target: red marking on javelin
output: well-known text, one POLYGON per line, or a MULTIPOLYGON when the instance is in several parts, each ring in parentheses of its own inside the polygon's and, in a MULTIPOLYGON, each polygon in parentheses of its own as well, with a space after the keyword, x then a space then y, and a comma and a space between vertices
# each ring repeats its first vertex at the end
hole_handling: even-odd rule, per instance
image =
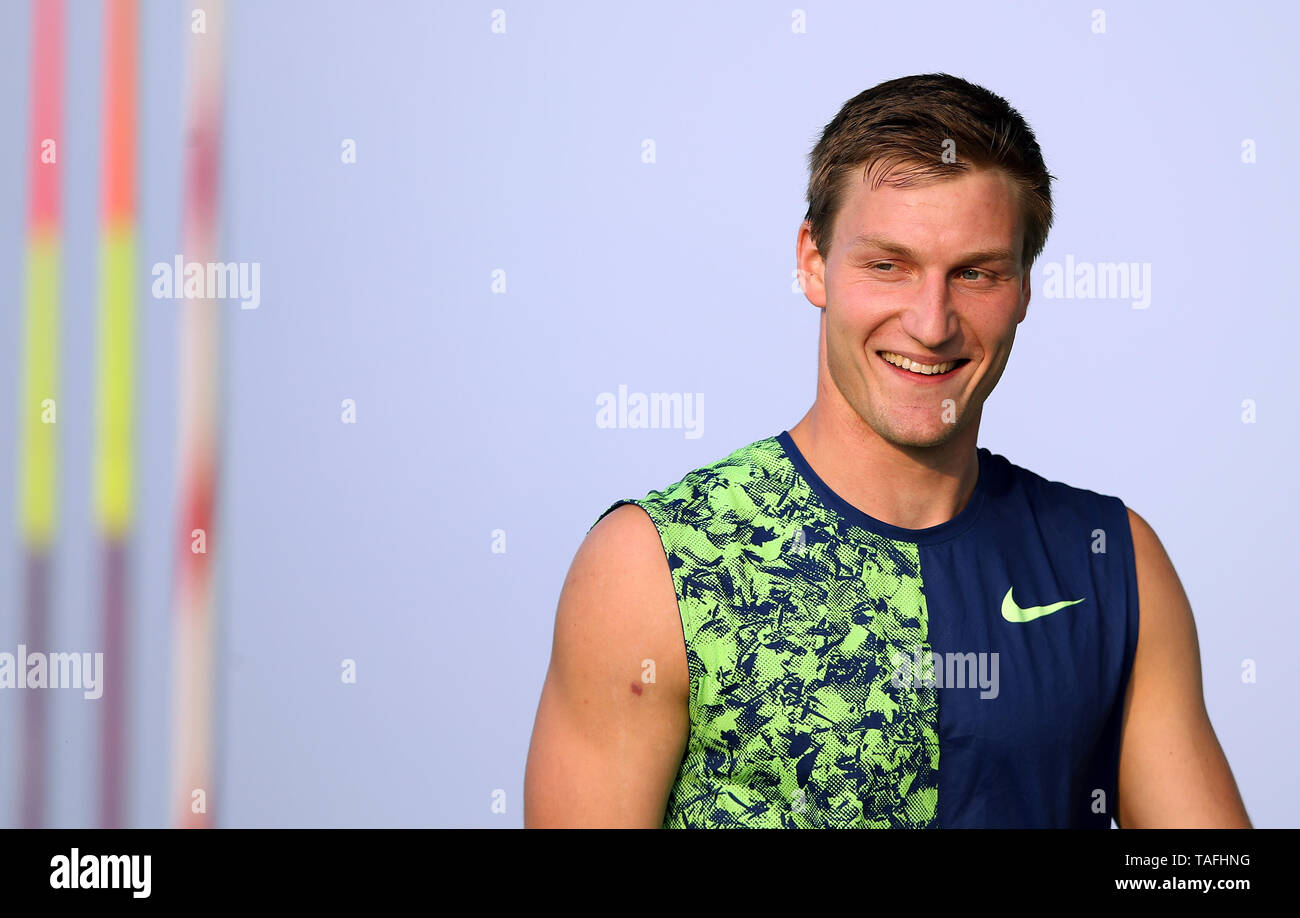
POLYGON ((34 32, 32 62, 32 109, 31 113, 32 145, 27 152, 31 159, 30 180, 29 227, 34 231, 57 225, 59 214, 58 154, 61 144, 64 7, 62 0, 45 0, 34 6, 34 32), (42 163, 42 144, 47 138, 56 142, 55 163, 42 163))

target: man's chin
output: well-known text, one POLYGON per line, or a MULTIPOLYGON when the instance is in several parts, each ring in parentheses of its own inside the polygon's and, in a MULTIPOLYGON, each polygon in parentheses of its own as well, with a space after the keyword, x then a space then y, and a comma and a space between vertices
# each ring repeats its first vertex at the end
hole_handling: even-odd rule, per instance
POLYGON ((926 437, 916 436, 886 438, 896 446, 915 449, 922 449, 939 447, 949 442, 952 438, 951 434, 941 434, 926 437))
POLYGON ((941 427, 921 427, 911 428, 883 425, 874 429, 886 441, 898 447, 920 449, 938 447, 947 443, 955 437, 957 432, 957 424, 946 424, 941 427))

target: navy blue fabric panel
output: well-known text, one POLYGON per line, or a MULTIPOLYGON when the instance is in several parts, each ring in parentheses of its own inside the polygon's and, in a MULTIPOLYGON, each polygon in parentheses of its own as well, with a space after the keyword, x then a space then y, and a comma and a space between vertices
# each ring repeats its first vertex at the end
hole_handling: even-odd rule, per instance
POLYGON ((1138 610, 1132 546, 1126 509, 1120 500, 1047 480, 981 448, 983 504, 972 526, 951 538, 921 543, 919 552, 938 689, 940 745, 938 823, 940 827, 1109 827, 1114 813, 1122 704, 1137 638, 1138 610), (1027 621, 1007 621, 1002 612, 1008 590, 1021 609, 1083 600, 1027 621))

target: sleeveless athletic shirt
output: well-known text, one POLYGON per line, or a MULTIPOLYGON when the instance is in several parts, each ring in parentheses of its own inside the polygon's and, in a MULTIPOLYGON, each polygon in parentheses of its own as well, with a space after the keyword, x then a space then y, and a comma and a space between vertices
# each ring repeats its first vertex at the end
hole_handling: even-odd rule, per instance
POLYGON ((640 500, 619 500, 600 515, 630 502, 643 508, 658 529, 675 588, 689 670, 689 737, 668 799, 663 827, 1109 827, 1115 811, 1122 706, 1138 634, 1136 573, 1127 512, 1121 500, 1045 479, 979 447, 979 478, 969 502, 953 520, 914 531, 875 520, 834 493, 808 465, 787 432, 752 443, 640 500))

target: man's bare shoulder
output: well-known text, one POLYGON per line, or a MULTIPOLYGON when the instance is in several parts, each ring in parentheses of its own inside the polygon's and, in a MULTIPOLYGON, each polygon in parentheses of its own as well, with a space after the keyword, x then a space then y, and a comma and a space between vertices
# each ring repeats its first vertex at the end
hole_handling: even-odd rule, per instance
POLYGON ((1211 724, 1204 701, 1198 636, 1190 604, 1169 556, 1152 527, 1138 514, 1128 507, 1139 593, 1139 639, 1124 704, 1116 822, 1122 827, 1199 827, 1248 828, 1251 824, 1224 753, 1211 724))
POLYGON ((656 827, 662 822, 666 804, 687 739, 689 678, 674 585, 656 526, 642 508, 624 504, 606 515, 587 533, 569 569, 558 604, 551 658, 539 705, 525 776, 525 825, 531 827, 586 826, 621 827, 656 827))
POLYGON ((557 614, 557 650, 574 650, 588 655, 602 652, 593 642, 598 635, 605 652, 617 646, 635 657, 635 675, 640 680, 643 670, 652 673, 658 688, 684 700, 687 686, 685 651, 676 593, 658 529, 647 512, 630 502, 611 510, 589 531, 576 554, 565 581, 557 614), (561 647, 561 629, 578 629, 588 636, 568 635, 561 647), (648 659, 654 666, 643 666, 648 659))
POLYGON ((632 501, 618 505, 607 513, 591 528, 579 549, 575 561, 589 555, 604 560, 615 559, 624 560, 646 567, 654 567, 653 562, 660 560, 664 553, 663 545, 655 524, 645 509, 632 501))

